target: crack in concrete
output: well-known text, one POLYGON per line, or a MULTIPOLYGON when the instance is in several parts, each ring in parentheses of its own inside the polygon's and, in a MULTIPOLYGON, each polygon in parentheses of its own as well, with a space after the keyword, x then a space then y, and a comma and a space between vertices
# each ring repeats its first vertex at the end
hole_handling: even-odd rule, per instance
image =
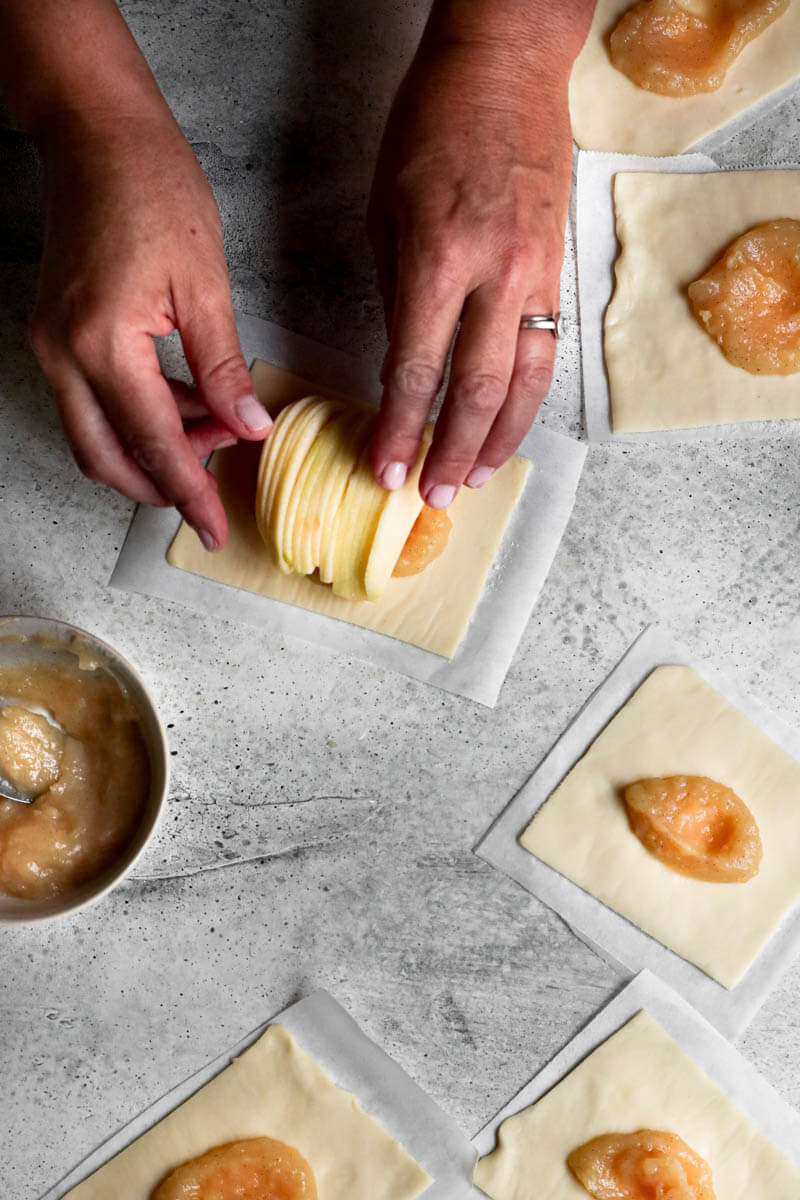
MULTIPOLYGON (((195 877, 203 874, 260 862, 292 855, 304 850, 328 846, 348 839, 367 825, 381 809, 377 801, 371 801, 372 806, 362 819, 348 829, 310 840, 299 838, 278 848, 228 859, 217 860, 208 863, 193 865, 187 864, 184 869, 167 868, 163 874, 157 870, 140 874, 133 872, 124 882, 130 885, 160 883, 195 877)), ((351 799, 348 797, 324 797, 328 799, 351 799)))

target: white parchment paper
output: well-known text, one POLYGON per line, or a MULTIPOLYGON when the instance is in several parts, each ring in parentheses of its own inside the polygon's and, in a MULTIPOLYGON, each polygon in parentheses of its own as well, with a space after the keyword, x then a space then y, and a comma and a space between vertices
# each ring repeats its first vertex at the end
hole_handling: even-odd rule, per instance
POLYGON ((785 102, 793 98, 800 90, 800 74, 764 97, 734 117, 719 128, 704 136, 687 149, 712 155, 732 139, 766 118, 785 102))
POLYGON ((630 983, 473 1138, 473 1145, 481 1157, 494 1149, 497 1130, 502 1121, 535 1103, 584 1059, 642 1009, 646 1010, 725 1095, 794 1166, 800 1168, 800 1117, 773 1089, 748 1061, 684 1000, 645 969, 630 983))
POLYGON ((137 1139, 217 1075, 263 1034, 270 1024, 281 1023, 330 1076, 337 1085, 352 1093, 365 1111, 378 1120, 428 1172, 435 1180, 423 1194, 426 1200, 474 1200, 476 1193, 471 1183, 475 1155, 470 1143, 447 1115, 381 1049, 363 1034, 354 1021, 330 994, 321 989, 288 1008, 246 1036, 240 1042, 168 1092, 103 1143, 40 1199, 57 1200, 137 1139))
POLYGON ((650 627, 643 633, 588 702, 476 848, 477 854, 511 877, 559 914, 585 942, 612 962, 635 973, 647 967, 673 987, 728 1038, 740 1036, 777 981, 800 951, 800 904, 791 910, 736 987, 727 989, 524 849, 517 840, 537 811, 601 731, 656 667, 665 664, 689 665, 783 749, 800 761, 800 735, 739 690, 735 683, 688 654, 658 627, 650 627))
MULTIPOLYGON (((609 384, 605 366, 603 343, 603 321, 615 287, 614 266, 619 252, 612 191, 613 176, 622 172, 706 173, 720 168, 703 153, 661 158, 651 158, 627 155, 581 152, 578 157, 576 203, 576 242, 585 422, 589 441, 662 442, 672 443, 700 440, 721 440, 730 436, 754 438, 781 435, 800 436, 800 421, 758 421, 639 433, 614 433, 612 429, 609 384)), ((771 169, 768 163, 752 169, 771 169)))
MULTIPOLYGON (((175 511, 140 507, 134 517, 110 581, 110 586, 169 599, 223 618, 237 620, 310 642, 396 671, 491 707, 495 704, 517 646, 540 593, 570 517, 587 449, 586 445, 535 425, 519 449, 534 464, 465 638, 451 661, 372 631, 190 574, 167 564, 166 552, 181 522, 175 511)), ((260 358, 326 386, 369 400, 378 400, 377 381, 369 366, 257 318, 239 316, 238 327, 246 362, 260 358)))

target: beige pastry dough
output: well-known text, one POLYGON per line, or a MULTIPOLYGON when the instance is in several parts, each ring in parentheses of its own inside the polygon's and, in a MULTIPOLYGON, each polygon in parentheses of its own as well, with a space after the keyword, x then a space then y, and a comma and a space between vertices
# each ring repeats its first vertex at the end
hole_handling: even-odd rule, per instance
MULTIPOLYGON (((531 462, 518 456, 511 459, 478 491, 463 487, 449 511, 454 525, 445 551, 418 576, 393 579, 386 591, 376 602, 350 601, 338 597, 314 578, 282 574, 275 566, 258 533, 253 516, 253 502, 260 445, 242 444, 214 455, 210 465, 219 482, 219 492, 229 518, 230 538, 223 552, 206 554, 192 529, 182 523, 166 557, 172 565, 217 581, 391 636, 450 659, 465 635, 508 523, 527 477, 531 462)), ((256 392, 272 413, 289 401, 320 391, 316 385, 259 361, 252 371, 256 392)))
POLYGON ((800 897, 800 879, 794 847, 800 844, 800 765, 687 666, 663 666, 655 670, 597 738, 536 815, 519 839, 523 847, 729 989, 738 982, 783 918, 800 897), (747 882, 734 884, 703 882, 677 874, 653 857, 630 831, 619 790, 641 777, 677 774, 706 775, 729 786, 747 803, 760 830, 764 854, 759 874, 747 882))
POLYGON ((311 1166, 317 1185, 319 1200, 415 1200, 433 1180, 381 1125, 361 1109, 352 1095, 338 1088, 283 1027, 273 1024, 260 1039, 223 1072, 67 1195, 66 1200, 148 1200, 151 1190, 169 1170, 221 1143, 267 1135, 295 1147, 311 1166))
POLYGON ((694 175, 625 173, 615 176, 614 197, 618 238, 622 249, 616 263, 616 288, 605 317, 604 348, 611 397, 612 425, 615 432, 649 431, 758 420, 800 417, 800 391, 796 377, 754 375, 731 364, 693 316, 687 296, 688 285, 706 271, 734 238, 754 225, 781 217, 800 218, 800 171, 718 172, 694 175))
POLYGON ((627 1132, 646 1127, 674 1131, 711 1165, 716 1195, 722 1200, 794 1200, 800 1193, 800 1174, 751 1123, 648 1014, 642 1010, 536 1103, 504 1121, 498 1133, 498 1148, 478 1162, 475 1183, 495 1200, 588 1200, 585 1190, 571 1175, 565 1162, 568 1153, 584 1142, 609 1131, 627 1132))
POLYGON ((573 68, 569 93, 573 135, 582 149, 653 155, 679 154, 800 75, 800 5, 793 1, 786 12, 745 48, 729 70, 721 88, 715 92, 682 98, 667 97, 641 89, 612 65, 605 40, 623 13, 632 6, 633 0, 598 0, 593 22, 586 43, 573 68))

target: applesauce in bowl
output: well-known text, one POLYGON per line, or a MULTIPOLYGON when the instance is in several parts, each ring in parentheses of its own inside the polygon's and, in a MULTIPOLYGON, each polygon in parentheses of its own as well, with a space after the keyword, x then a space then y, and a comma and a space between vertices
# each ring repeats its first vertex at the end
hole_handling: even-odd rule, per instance
POLYGON ((62 622, 12 616, 0 620, 0 767, 0 776, 36 797, 29 806, 0 798, 0 922, 25 922, 63 915, 99 898, 127 872, 154 831, 166 794, 168 760, 165 736, 156 710, 142 680, 121 655, 97 637, 62 622), (37 706, 51 713, 56 728, 34 712, 37 706))

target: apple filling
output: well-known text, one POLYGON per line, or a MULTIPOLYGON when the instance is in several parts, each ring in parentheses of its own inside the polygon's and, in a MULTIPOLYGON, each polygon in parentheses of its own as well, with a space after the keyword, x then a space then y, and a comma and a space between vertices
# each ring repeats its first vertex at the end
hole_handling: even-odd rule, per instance
POLYGON ((151 1191, 150 1200, 317 1200, 317 1190, 312 1168, 295 1148, 267 1136, 222 1144, 175 1168, 151 1191))
POLYGON ((445 550, 452 527, 452 522, 446 510, 435 510, 424 504, 411 530, 393 570, 393 575, 397 577, 405 577, 419 574, 445 550))
POLYGON ((695 879, 710 882, 745 882, 759 873, 763 850, 758 827, 747 805, 728 787, 703 776, 673 776, 638 780, 624 789, 624 801, 631 830, 649 852, 672 870, 695 879))
POLYGON ((370 444, 377 417, 376 411, 321 397, 306 397, 283 408, 261 454, 256 495, 256 524, 280 571, 308 575, 318 570, 320 582, 332 584, 333 593, 346 599, 379 599, 395 573, 408 575, 420 572, 443 551, 451 525, 446 515, 426 516, 418 489, 419 476, 430 439, 430 430, 426 431, 414 466, 401 490, 389 493, 374 481, 370 460, 370 444))
POLYGON ((708 334, 716 341, 725 357, 734 365, 755 374, 784 375, 800 372, 800 219, 781 218, 755 226, 734 240, 706 273, 689 285, 688 296, 695 317, 708 334))
POLYGON ((672 97, 682 97, 719 90, 729 68, 744 48, 788 8, 789 0, 641 0, 624 13, 608 38, 612 64, 640 88, 672 97))
POLYGON ((716 1200, 709 1165, 675 1133, 644 1129, 629 1134, 613 1133, 599 1136, 572 1151, 567 1158, 567 1166, 578 1181, 595 1200, 716 1200))
POLYGON ((36 797, 56 783, 59 778, 64 752, 65 736, 44 717, 23 706, 7 705, 0 709, 0 776, 22 792, 36 797))
POLYGON ((149 762, 137 711, 118 681, 102 667, 41 663, 0 669, 0 694, 18 700, 0 709, 0 777, 36 798, 28 805, 0 798, 0 893, 34 901, 67 894, 103 873, 128 846, 140 820, 150 785, 149 762), (27 706, 41 707, 51 713, 61 730, 27 706))

